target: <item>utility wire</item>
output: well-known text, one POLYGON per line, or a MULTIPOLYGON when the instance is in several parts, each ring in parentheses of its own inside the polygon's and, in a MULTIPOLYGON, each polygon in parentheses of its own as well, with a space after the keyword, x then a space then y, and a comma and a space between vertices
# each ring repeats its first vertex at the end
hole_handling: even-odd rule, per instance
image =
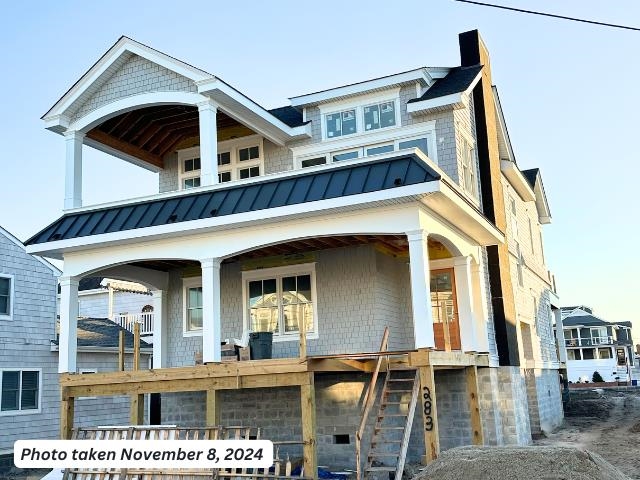
POLYGON ((623 25, 600 22, 596 21, 577 18, 542 12, 528 10, 493 4, 470 0, 453 0, 458 2, 490 7, 512 11, 555 18, 579 22, 604 26, 635 31, 640 31, 640 28, 632 27, 623 25))

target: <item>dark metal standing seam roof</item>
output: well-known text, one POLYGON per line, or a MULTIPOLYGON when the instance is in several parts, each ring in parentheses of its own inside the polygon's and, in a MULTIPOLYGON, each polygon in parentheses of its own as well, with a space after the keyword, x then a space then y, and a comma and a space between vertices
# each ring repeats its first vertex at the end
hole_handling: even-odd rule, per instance
POLYGON ((28 245, 182 222, 236 214, 390 189, 438 180, 441 176, 415 155, 403 155, 398 157, 300 174, 271 180, 267 179, 253 183, 222 188, 190 194, 75 213, 66 214, 27 241, 28 245))

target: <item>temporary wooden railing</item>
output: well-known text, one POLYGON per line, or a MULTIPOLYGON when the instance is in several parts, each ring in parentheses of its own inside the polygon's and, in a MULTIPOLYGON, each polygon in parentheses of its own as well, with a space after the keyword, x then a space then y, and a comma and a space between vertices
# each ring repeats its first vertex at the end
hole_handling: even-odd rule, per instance
MULTIPOLYGON (((369 385, 366 392, 363 404, 362 415, 360 423, 355 435, 356 457, 356 476, 357 480, 361 480, 362 476, 361 465, 361 443, 370 409, 373 405, 375 401, 377 380, 383 360, 386 359, 388 365, 388 357, 378 356, 375 368, 369 385)), ((388 349, 388 341, 389 331, 388 327, 385 327, 381 343, 379 352, 386 352, 388 349)))
MULTIPOLYGON (((69 468, 64 471, 63 480, 123 480, 134 477, 138 480, 152 480, 156 478, 188 479, 199 478, 233 479, 238 478, 280 480, 310 480, 302 470, 300 475, 293 475, 292 462, 288 459, 279 459, 279 450, 283 447, 302 444, 301 442, 291 441, 280 442, 274 441, 274 457, 273 472, 266 468, 253 469, 245 468, 215 469, 169 469, 111 468, 107 469, 69 468)), ((76 440, 225 440, 241 440, 260 439, 260 429, 255 427, 237 426, 227 427, 219 426, 195 428, 183 428, 172 426, 138 426, 134 427, 103 427, 74 429, 72 438, 76 440)))

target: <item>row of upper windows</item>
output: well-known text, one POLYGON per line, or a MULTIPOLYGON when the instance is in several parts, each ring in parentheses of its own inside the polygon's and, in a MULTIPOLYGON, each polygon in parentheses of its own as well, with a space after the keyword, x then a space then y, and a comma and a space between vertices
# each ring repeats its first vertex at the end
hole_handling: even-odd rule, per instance
POLYGON ((325 114, 324 119, 325 133, 324 138, 331 139, 361 132, 367 132, 379 129, 396 126, 398 122, 397 115, 396 100, 391 100, 360 107, 350 108, 335 112, 325 114))

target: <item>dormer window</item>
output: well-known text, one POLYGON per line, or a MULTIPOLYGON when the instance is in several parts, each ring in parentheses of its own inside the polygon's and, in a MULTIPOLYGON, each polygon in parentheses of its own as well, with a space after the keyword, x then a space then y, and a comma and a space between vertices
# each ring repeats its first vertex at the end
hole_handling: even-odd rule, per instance
POLYGON ((394 101, 385 102, 363 107, 364 125, 365 131, 368 131, 397 125, 396 124, 395 105, 394 101))
POLYGON ((325 116, 326 126, 326 132, 327 138, 334 138, 355 133, 357 132, 356 109, 350 109, 339 112, 332 113, 325 116))

